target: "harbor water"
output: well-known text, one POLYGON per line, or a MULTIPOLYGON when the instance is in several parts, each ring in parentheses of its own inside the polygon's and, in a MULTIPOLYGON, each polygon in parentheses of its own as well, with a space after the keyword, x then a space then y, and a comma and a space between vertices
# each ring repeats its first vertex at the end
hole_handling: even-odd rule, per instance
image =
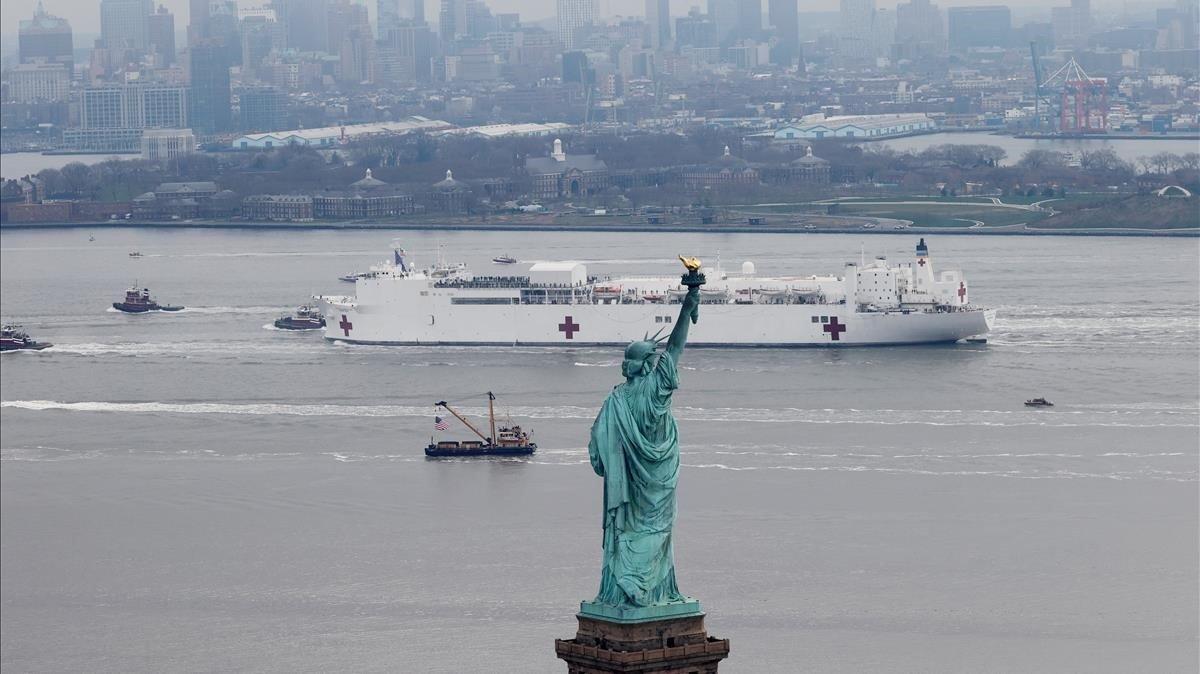
MULTIPOLYGON (((620 381, 620 349, 367 347, 325 341, 320 334, 274 330, 272 321, 316 294, 352 292, 336 278, 388 257, 389 232, 137 230, 63 230, 0 233, 2 313, 52 349, 4 354, 0 375, 0 589, 4 617, 0 662, 5 671, 263 671, 562 672, 552 639, 573 636, 578 602, 596 594, 601 548, 601 483, 586 458, 589 426, 608 390, 620 381), (434 401, 445 400, 476 418, 487 410, 486 391, 496 393, 498 414, 532 430, 540 450, 528 458, 428 461, 421 451, 434 434, 434 401), (125 315, 108 309, 135 282, 164 303, 186 305, 178 314, 125 315)), ((711 634, 732 640, 728 672, 1194 671, 1198 655, 1198 472, 1200 424, 1198 241, 1142 238, 941 236, 926 239, 938 269, 962 268, 971 284, 972 301, 1000 311, 988 344, 827 350, 688 349, 674 400, 682 450, 675 556, 680 588, 702 601, 711 634), (1053 407, 1030 410, 1021 403, 1040 395, 1053 407)), ((583 259, 592 274, 678 273, 678 252, 735 270, 750 259, 762 275, 834 273, 861 252, 906 262, 917 240, 913 236, 409 232, 397 234, 418 266, 443 253, 488 275, 521 271, 489 262, 499 253, 535 260, 583 259)), ((445 438, 469 438, 453 419, 445 438)))

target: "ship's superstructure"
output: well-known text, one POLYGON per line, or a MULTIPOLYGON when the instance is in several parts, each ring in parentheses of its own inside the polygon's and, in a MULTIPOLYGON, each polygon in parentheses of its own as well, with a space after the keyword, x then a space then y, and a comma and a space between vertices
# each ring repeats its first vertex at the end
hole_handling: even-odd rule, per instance
MULTIPOLYGON (((581 262, 542 262, 531 265, 526 275, 478 276, 462 265, 436 264, 426 270, 414 270, 398 249, 392 261, 374 267, 356 281, 356 296, 317 298, 326 317, 327 339, 370 344, 527 345, 547 346, 622 345, 672 323, 676 305, 686 292, 678 277, 634 276, 602 279, 592 276, 581 262)), ((702 322, 690 343, 701 346, 844 346, 951 342, 988 333, 995 312, 970 304, 966 279, 959 270, 936 273, 923 238, 912 261, 893 265, 883 258, 846 265, 840 276, 757 276, 753 263, 744 263, 739 274, 707 269, 708 282, 702 289, 702 322)))

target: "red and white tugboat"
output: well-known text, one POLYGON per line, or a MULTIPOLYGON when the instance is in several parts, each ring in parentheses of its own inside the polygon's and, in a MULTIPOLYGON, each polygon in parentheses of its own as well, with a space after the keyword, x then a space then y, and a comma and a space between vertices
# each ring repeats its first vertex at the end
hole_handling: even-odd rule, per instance
POLYGON ((52 346, 52 344, 39 342, 31 338, 23 331, 19 325, 4 325, 0 334, 0 351, 33 350, 41 350, 52 346))
POLYGON ((128 313, 142 313, 154 311, 176 312, 185 308, 178 305, 160 305, 151 297, 149 289, 144 287, 140 289, 135 286, 127 290, 124 302, 115 302, 111 305, 117 310, 128 313))
POLYGON ((282 316, 274 322, 275 328, 283 330, 316 330, 326 327, 326 320, 317 308, 307 305, 299 306, 293 315, 282 316))

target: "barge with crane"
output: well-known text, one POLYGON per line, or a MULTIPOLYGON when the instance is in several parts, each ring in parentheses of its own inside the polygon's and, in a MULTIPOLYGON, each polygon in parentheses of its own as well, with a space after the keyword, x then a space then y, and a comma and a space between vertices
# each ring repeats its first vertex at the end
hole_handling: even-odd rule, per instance
POLYGON ((448 457, 505 456, 533 455, 537 448, 536 443, 532 442, 530 434, 518 425, 510 423, 506 426, 497 427, 494 409, 495 397, 491 391, 487 392, 490 436, 485 436, 461 414, 450 406, 446 401, 438 401, 434 406, 445 409, 481 439, 463 441, 430 439, 430 443, 425 449, 425 456, 439 458, 448 457))

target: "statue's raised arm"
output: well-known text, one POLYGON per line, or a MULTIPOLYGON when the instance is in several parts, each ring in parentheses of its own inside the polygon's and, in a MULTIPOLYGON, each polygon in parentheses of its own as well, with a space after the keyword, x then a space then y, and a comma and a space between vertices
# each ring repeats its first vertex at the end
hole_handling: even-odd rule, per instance
POLYGON ((681 282, 689 288, 682 301, 679 316, 669 338, 666 351, 677 363, 686 343, 690 325, 698 322, 698 309, 700 302, 699 288, 706 282, 704 275, 700 273, 701 261, 694 257, 687 257, 680 255, 680 260, 689 272, 682 277, 681 282))

